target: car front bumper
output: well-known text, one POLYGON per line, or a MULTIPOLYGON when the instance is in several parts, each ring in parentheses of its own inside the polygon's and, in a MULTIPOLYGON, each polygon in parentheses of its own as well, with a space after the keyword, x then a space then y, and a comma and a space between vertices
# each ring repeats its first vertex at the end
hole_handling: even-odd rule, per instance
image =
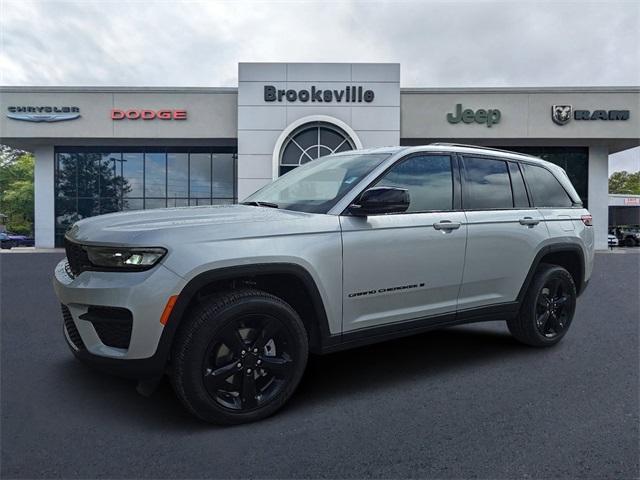
POLYGON ((53 281, 56 294, 63 307, 65 339, 78 358, 103 370, 118 374, 137 378, 150 377, 162 373, 169 349, 165 328, 160 319, 170 297, 179 293, 184 285, 183 279, 162 265, 157 266, 150 270, 139 272, 106 272, 86 271, 73 278, 67 271, 67 260, 63 259, 56 267, 53 281), (100 320, 107 330, 118 322, 116 318, 110 325, 109 309, 130 312, 128 344, 115 347, 105 340, 105 336, 90 319, 91 315, 90 309, 97 308, 108 313, 100 320))

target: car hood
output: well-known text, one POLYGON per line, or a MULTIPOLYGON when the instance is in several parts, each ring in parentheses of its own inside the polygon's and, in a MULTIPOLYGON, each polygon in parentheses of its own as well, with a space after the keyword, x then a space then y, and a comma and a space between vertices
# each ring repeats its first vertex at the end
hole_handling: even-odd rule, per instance
POLYGON ((170 245, 174 242, 192 242, 274 235, 302 233, 310 233, 315 230, 326 231, 338 229, 337 217, 333 216, 243 205, 185 207, 122 212, 98 216, 79 221, 66 234, 72 240, 82 243, 161 246, 170 245))

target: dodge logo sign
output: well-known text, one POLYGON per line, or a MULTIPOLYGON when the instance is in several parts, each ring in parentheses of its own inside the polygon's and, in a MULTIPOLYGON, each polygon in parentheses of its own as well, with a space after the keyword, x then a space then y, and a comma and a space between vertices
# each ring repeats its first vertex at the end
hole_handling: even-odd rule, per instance
POLYGON ((152 120, 156 119, 165 120, 187 120, 187 110, 177 110, 163 109, 159 110, 143 109, 111 109, 111 120, 121 120, 125 119, 132 120, 152 120))
POLYGON ((80 108, 73 106, 9 106, 8 109, 7 117, 14 120, 33 122, 45 122, 49 123, 76 119, 80 117, 80 108))
POLYGON ((552 119, 555 123, 559 125, 563 125, 567 123, 571 120, 572 106, 570 105, 552 105, 552 119))

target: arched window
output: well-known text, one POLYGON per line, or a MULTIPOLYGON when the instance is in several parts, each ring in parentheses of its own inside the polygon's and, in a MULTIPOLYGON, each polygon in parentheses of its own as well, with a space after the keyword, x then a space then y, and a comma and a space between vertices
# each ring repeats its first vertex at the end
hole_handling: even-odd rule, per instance
POLYGON ((287 137, 281 149, 279 165, 279 175, 284 174, 296 167, 323 156, 339 152, 351 150, 355 148, 354 142, 343 130, 336 126, 326 122, 315 122, 302 125, 294 130, 287 137))

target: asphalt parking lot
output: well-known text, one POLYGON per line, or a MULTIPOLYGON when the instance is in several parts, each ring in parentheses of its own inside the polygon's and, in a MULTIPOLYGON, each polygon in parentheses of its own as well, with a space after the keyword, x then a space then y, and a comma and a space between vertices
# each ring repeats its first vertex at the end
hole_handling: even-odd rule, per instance
POLYGON ((556 348, 541 350, 524 347, 512 340, 502 322, 454 328, 312 359, 298 392, 279 414, 257 424, 223 428, 200 423, 183 410, 166 381, 150 399, 138 396, 132 382, 90 371, 75 361, 63 341, 59 308, 51 288, 50 275, 62 253, 0 254, 1 310, 1 478, 335 478, 339 477, 488 478, 637 478, 639 473, 639 299, 640 255, 631 251, 618 254, 597 254, 594 278, 579 304, 570 333, 556 348))

